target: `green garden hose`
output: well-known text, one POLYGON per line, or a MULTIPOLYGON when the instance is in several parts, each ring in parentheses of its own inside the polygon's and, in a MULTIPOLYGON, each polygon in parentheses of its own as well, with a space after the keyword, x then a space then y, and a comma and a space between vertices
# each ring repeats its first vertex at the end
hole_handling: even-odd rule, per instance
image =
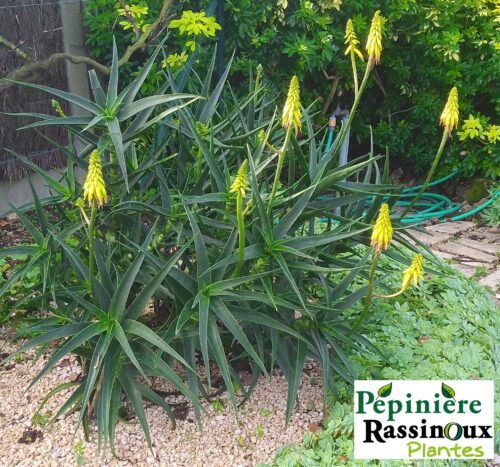
MULTIPOLYGON (((451 221, 458 221, 476 214, 493 203, 494 199, 500 195, 500 190, 497 190, 490 198, 480 205, 466 212, 452 216, 450 216, 461 208, 461 204, 453 202, 447 197, 440 194, 428 192, 424 192, 419 201, 413 205, 418 211, 411 213, 399 221, 403 223, 421 224, 430 219, 437 219, 442 222, 451 221)), ((422 185, 404 188, 399 200, 396 202, 396 206, 402 207, 406 207, 412 204, 411 202, 418 192, 422 185)), ((459 170, 455 170, 443 177, 428 184, 428 187, 436 186, 452 178, 459 173, 459 170)), ((329 126, 324 156, 329 152, 333 143, 334 127, 329 126)), ((366 200, 368 206, 371 204, 372 198, 371 197, 366 200)))

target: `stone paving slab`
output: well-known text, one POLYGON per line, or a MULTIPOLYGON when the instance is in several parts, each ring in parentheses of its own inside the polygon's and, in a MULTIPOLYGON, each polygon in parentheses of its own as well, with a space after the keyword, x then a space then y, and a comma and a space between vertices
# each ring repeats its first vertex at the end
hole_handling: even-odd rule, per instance
POLYGON ((453 236, 471 229, 476 225, 472 222, 460 221, 455 222, 451 222, 441 223, 433 225, 426 227, 426 230, 432 232, 436 232, 448 235, 449 236, 453 236))
POLYGON ((455 260, 456 258, 456 256, 452 254, 435 249, 432 249, 432 253, 438 257, 443 259, 446 260, 455 260))
POLYGON ((482 252, 489 254, 496 255, 500 254, 500 243, 486 243, 488 242, 474 240, 470 238, 461 238, 457 240, 457 243, 461 244, 482 252))
POLYGON ((479 261, 474 260, 476 259, 463 258, 459 258, 458 261, 462 264, 467 267, 478 268, 484 268, 488 271, 489 270, 493 270, 492 267, 494 267, 490 264, 479 261))
POLYGON ((430 247, 438 244, 439 243, 444 242, 449 239, 449 235, 441 233, 435 232, 431 232, 427 233, 414 230, 412 230, 411 233, 416 239, 425 245, 430 247))
POLYGON ((464 274, 465 276, 470 277, 474 276, 476 272, 476 268, 469 267, 461 263, 454 263, 453 262, 452 267, 458 270, 464 274))
POLYGON ((469 238, 474 240, 483 242, 491 244, 500 244, 500 229, 496 228, 490 228, 480 227, 464 233, 462 238, 469 238))
POLYGON ((500 293, 499 287, 500 289, 500 269, 496 269, 493 273, 479 280, 479 284, 489 287, 495 292, 499 291, 500 293))
POLYGON ((439 244, 436 248, 440 250, 454 255, 460 257, 468 257, 480 262, 494 264, 497 260, 497 256, 486 253, 456 242, 447 242, 439 244))
POLYGON ((476 227, 472 222, 450 222, 448 223, 437 224, 424 228, 433 236, 417 231, 411 232, 415 237, 430 248, 436 256, 448 261, 452 267, 462 272, 467 277, 478 277, 478 283, 491 289, 500 302, 500 228, 476 227), (478 272, 482 272, 486 268, 486 275, 479 279, 478 272))

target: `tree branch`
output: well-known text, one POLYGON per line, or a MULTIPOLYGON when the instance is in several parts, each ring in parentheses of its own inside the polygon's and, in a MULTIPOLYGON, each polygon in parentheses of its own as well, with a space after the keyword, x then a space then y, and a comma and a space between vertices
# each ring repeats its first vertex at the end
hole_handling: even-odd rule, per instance
POLYGON ((340 76, 336 75, 331 76, 327 74, 327 73, 323 68, 323 75, 324 75, 326 79, 330 80, 332 82, 328 97, 327 98, 324 102, 321 112, 322 114, 326 114, 330 105, 333 100, 335 96, 336 91, 341 78, 340 76))
MULTIPOLYGON (((84 63, 102 74, 109 75, 111 70, 106 66, 89 57, 76 55, 65 53, 54 53, 44 60, 37 62, 31 62, 30 57, 2 36, 0 36, 0 45, 3 45, 13 51, 22 59, 30 62, 11 72, 4 78, 0 79, 0 93, 14 85, 13 81, 19 81, 32 82, 43 77, 43 73, 49 68, 62 60, 68 60, 73 63, 78 64, 84 63)), ((161 27, 174 0, 164 0, 161 10, 156 19, 147 30, 143 32, 135 42, 127 48, 118 62, 118 68, 128 63, 133 54, 147 45, 147 41, 156 30, 161 27)))
POLYGON ((20 81, 31 82, 35 81, 39 78, 43 78, 44 72, 61 60, 68 60, 75 64, 84 63, 90 65, 102 73, 109 74, 109 68, 88 57, 82 56, 77 56, 65 53, 54 53, 46 59, 38 62, 31 62, 11 72, 4 78, 0 79, 0 92, 2 92, 16 84, 11 81, 20 81))
POLYGON ((162 8, 157 18, 145 32, 141 34, 141 35, 134 44, 128 46, 123 55, 118 62, 118 67, 122 66, 128 62, 130 58, 137 50, 141 49, 145 46, 148 39, 155 30, 160 27, 174 1, 175 0, 164 0, 162 8))
POLYGON ((28 58, 27 54, 25 53, 21 50, 14 44, 9 41, 4 37, 0 34, 0 45, 2 45, 6 47, 10 50, 14 52, 17 56, 24 60, 27 60, 28 58))

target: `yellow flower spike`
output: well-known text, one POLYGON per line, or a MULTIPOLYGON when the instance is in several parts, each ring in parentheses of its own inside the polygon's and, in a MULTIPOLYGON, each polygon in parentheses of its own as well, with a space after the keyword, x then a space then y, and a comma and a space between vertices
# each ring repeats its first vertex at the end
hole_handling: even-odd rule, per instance
POLYGON ((412 261, 411 265, 403 272, 402 283, 400 290, 394 293, 389 295, 385 295, 375 294, 372 296, 380 298, 392 298, 396 297, 400 295, 409 288, 411 284, 417 285, 419 280, 423 278, 423 254, 417 254, 412 261))
POLYGON ((378 255, 382 250, 387 250, 391 241, 393 233, 393 230, 390 218, 389 207, 386 203, 381 205, 378 217, 373 228, 371 239, 371 246, 378 255))
POLYGON ((83 187, 83 198, 91 207, 94 203, 101 208, 107 201, 107 197, 106 188, 102 174, 102 169, 100 157, 98 151, 94 150, 90 155, 87 175, 83 187))
POLYGON ((59 102, 57 100, 53 99, 52 98, 51 103, 52 107, 54 110, 59 116, 59 117, 64 118, 66 117, 66 115, 62 109, 59 102))
POLYGON ((347 46, 345 53, 346 56, 351 52, 355 54, 363 61, 364 61, 363 55, 357 46, 359 45, 359 41, 355 32, 353 24, 351 19, 349 19, 346 24, 345 39, 345 43, 347 46))
POLYGON ((247 191, 249 187, 246 171, 247 165, 247 160, 244 160, 240 167, 234 180, 230 188, 230 193, 234 193, 241 196, 241 197, 245 197, 247 191))
POLYGON ((374 15, 372 19, 370 30, 368 36, 366 47, 369 59, 372 65, 380 63, 380 59, 382 48, 382 21, 383 19, 380 13, 380 10, 377 10, 374 15))
POLYGON ((445 132, 446 132, 450 135, 454 128, 458 126, 459 116, 458 92, 456 87, 453 87, 450 92, 445 106, 440 118, 440 123, 443 127, 445 132))
POLYGON ((293 125, 293 126, 297 135, 301 127, 300 93, 299 82, 297 76, 293 76, 290 83, 287 98, 283 110, 282 121, 282 125, 286 130, 293 125))
POLYGON ((411 284, 417 285, 419 280, 424 278, 422 273, 423 269, 423 254, 417 254, 414 258, 409 268, 404 271, 402 281, 401 292, 405 291, 411 284))

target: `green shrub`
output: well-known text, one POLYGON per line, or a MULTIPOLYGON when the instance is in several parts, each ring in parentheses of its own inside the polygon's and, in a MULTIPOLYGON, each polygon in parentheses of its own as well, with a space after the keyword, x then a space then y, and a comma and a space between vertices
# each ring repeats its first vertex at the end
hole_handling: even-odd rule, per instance
POLYGON ((491 204, 481 214, 481 218, 491 226, 496 227, 500 226, 500 185, 497 184, 492 186, 489 191, 489 195, 491 198, 491 204))
MULTIPOLYGON (((429 142, 438 138, 435 118, 441 107, 441 97, 453 84, 458 86, 465 115, 479 112, 487 119, 494 119, 500 107, 496 78, 500 73, 498 20, 499 11, 497 2, 489 0, 434 0, 424 3, 412 0, 400 0, 391 2, 352 0, 343 2, 339 0, 226 0, 224 20, 225 55, 227 61, 235 49, 237 53, 232 69, 232 79, 239 91, 240 78, 261 63, 268 77, 266 81, 274 93, 284 88, 290 76, 296 73, 302 83, 307 83, 307 100, 321 99, 325 111, 333 109, 339 103, 346 107, 353 89, 350 77, 350 63, 344 56, 344 24, 351 17, 359 37, 366 37, 371 16, 379 8, 385 17, 385 50, 384 59, 367 91, 360 117, 354 126, 357 142, 366 146, 369 139, 368 123, 373 126, 376 144, 383 148, 388 147, 390 154, 413 173, 424 173, 430 165, 434 150, 429 150, 429 142)), ((464 142, 456 141, 451 144, 442 172, 460 168, 465 177, 480 176, 498 177, 498 142, 490 143, 487 149, 479 140, 464 142)), ((92 0, 87 3, 88 44, 98 57, 106 45, 109 49, 111 31, 118 35, 122 44, 134 41, 131 29, 124 30, 118 26, 115 0, 92 0)), ((174 33, 168 41, 172 64, 183 60, 191 53, 186 38, 174 33)), ((182 0, 173 5, 178 17, 186 10, 214 10, 214 0, 182 0)), ((197 59, 206 65, 211 59, 210 47, 197 47, 197 59)), ((156 68, 148 80, 150 93, 161 79, 156 68)), ((152 21, 151 13, 158 10, 158 0, 150 0, 147 20, 152 21)))
MULTIPOLYGON (((271 85, 279 89, 291 73, 297 74, 307 85, 311 98, 327 99, 337 80, 326 80, 325 75, 339 77, 336 98, 331 109, 339 103, 346 105, 345 96, 353 92, 349 64, 343 53, 344 24, 351 17, 359 37, 366 37, 370 19, 374 10, 381 9, 386 20, 384 58, 367 92, 361 117, 355 128, 358 138, 367 139, 368 135, 363 123, 370 123, 374 126, 375 142, 383 147, 388 146, 390 154, 397 157, 401 163, 421 173, 426 171, 432 159, 433 150, 429 151, 429 140, 437 139, 436 121, 431 116, 437 114, 441 106, 440 96, 452 85, 457 85, 461 98, 461 106, 466 113, 479 111, 491 119, 497 115, 500 106, 495 78, 500 73, 497 23, 499 15, 497 3, 492 1, 434 0, 426 3, 404 0, 388 2, 297 0, 270 2, 266 0, 227 0, 224 28, 226 49, 229 53, 235 48, 238 52, 237 69, 246 74, 250 68, 261 62, 271 79, 271 85)), ((448 159, 444 162, 449 167, 461 167, 463 144, 457 141, 450 148, 448 159)), ((499 176, 483 164, 477 164, 474 168, 465 160, 465 176, 480 175, 499 176)), ((484 157, 484 149, 477 143, 466 147, 470 158, 479 158, 487 164, 490 158, 484 157)), ((497 142, 493 154, 500 153, 497 142)))

